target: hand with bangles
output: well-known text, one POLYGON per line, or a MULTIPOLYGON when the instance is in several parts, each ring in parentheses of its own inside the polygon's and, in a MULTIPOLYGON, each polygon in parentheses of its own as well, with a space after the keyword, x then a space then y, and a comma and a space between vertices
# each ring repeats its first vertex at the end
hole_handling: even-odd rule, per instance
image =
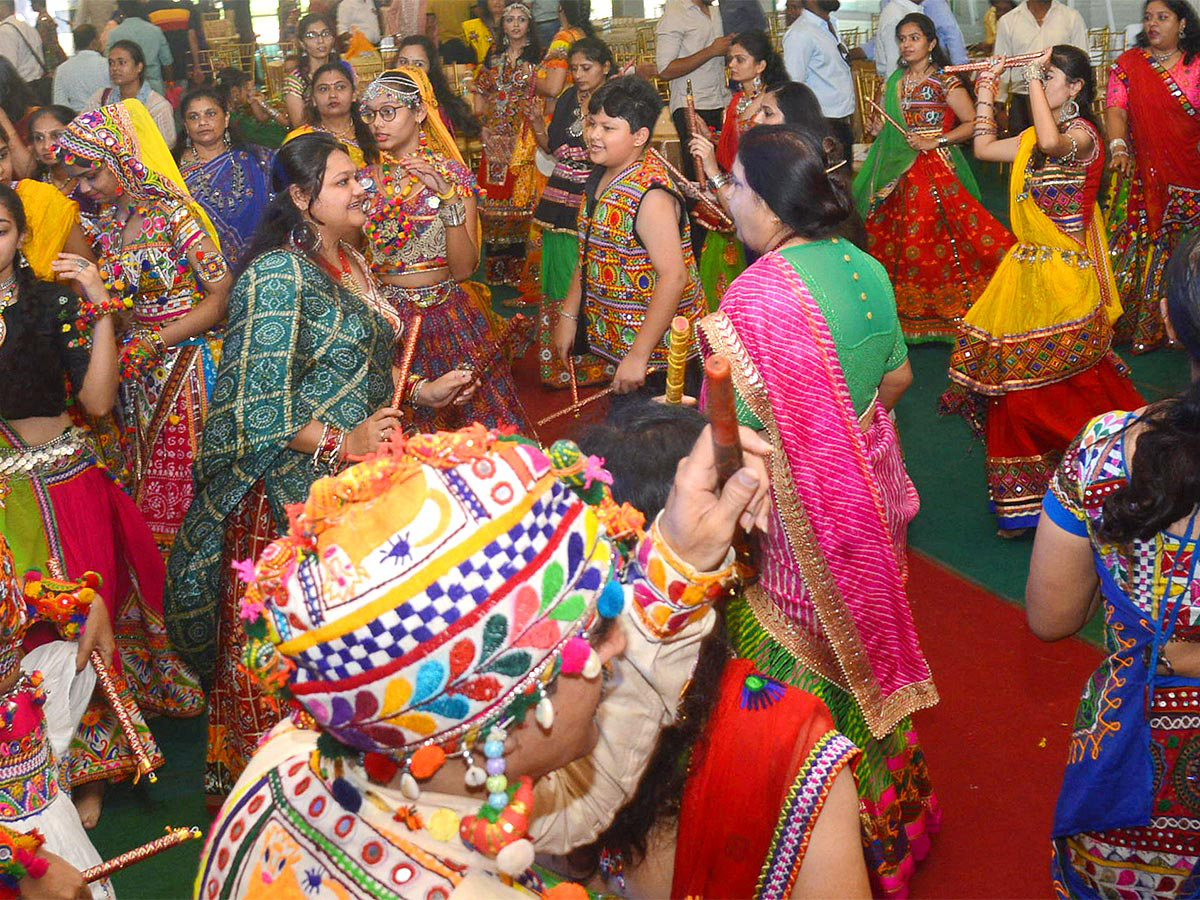
POLYGON ((1134 161, 1129 151, 1127 141, 1122 138, 1115 138, 1108 143, 1108 169, 1126 178, 1132 177, 1134 173, 1134 161))
POLYGON ((123 380, 138 378, 148 374, 165 357, 167 348, 159 329, 153 326, 137 326, 125 338, 122 344, 120 356, 120 375, 123 380))
POLYGON ((413 404, 438 409, 451 405, 461 405, 473 396, 478 386, 473 372, 467 369, 457 369, 446 373, 437 379, 422 381, 413 389, 411 400, 413 404))
POLYGON ((387 406, 379 409, 346 435, 344 446, 344 455, 351 458, 363 457, 378 450, 379 445, 388 439, 393 430, 402 427, 402 412, 394 407, 387 406))
POLYGON ((713 178, 721 174, 715 152, 715 146, 708 136, 696 132, 689 138, 688 151, 693 158, 699 157, 702 166, 704 177, 713 178))
POLYGON ((457 194, 457 186, 450 181, 425 158, 418 156, 405 156, 398 160, 399 164, 404 167, 408 174, 414 177, 444 201, 453 199, 452 195, 457 194))

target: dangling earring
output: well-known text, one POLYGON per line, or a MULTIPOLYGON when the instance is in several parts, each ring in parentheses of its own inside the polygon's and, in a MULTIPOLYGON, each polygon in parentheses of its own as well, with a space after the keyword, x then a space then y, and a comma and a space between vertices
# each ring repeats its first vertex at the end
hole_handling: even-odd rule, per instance
POLYGON ((30 268, 28 259, 24 252, 19 247, 16 252, 17 264, 20 268, 26 269, 30 268))
POLYGON ((762 80, 760 75, 756 75, 753 80, 753 90, 755 95, 761 92, 762 86, 762 80))
POLYGON ((320 233, 307 222, 302 222, 292 228, 289 234, 289 239, 293 249, 305 253, 315 253, 320 250, 322 243, 320 233))
POLYGON ((1061 106, 1059 116, 1059 123, 1065 123, 1077 118, 1080 114, 1080 109, 1077 102, 1072 98, 1061 106))
POLYGON ((226 152, 231 152, 232 148, 232 142, 227 128, 223 135, 223 141, 225 148, 226 152))

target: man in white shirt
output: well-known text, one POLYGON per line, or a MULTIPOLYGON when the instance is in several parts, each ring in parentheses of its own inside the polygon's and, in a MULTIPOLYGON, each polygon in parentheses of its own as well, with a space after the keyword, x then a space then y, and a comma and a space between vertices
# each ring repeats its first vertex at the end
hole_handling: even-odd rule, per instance
MULTIPOLYGON (((1069 44, 1088 52, 1087 28, 1080 13, 1057 0, 1027 0, 999 20, 994 51, 995 56, 1012 56, 1041 51, 1058 44, 1069 44)), ((1009 69, 1000 81, 996 99, 999 104, 1011 94, 1009 134, 1017 134, 1033 123, 1029 112, 1028 89, 1021 74, 1021 69, 1009 69)))
POLYGON ((47 73, 43 63, 42 42, 36 30, 25 21, 17 17, 13 0, 0 0, 0 57, 4 57, 12 63, 23 80, 29 83, 41 78, 47 73))
POLYGON ((90 98, 98 91, 110 84, 107 60, 101 55, 99 35, 95 27, 86 24, 73 29, 75 54, 59 65, 55 72, 53 84, 53 103, 67 107, 78 113, 84 111, 90 98))
MULTIPOLYGON (((691 134, 686 121, 687 82, 692 83, 695 106, 700 118, 712 128, 719 130, 730 96, 725 68, 725 58, 731 39, 724 36, 721 16, 711 7, 712 0, 668 0, 656 29, 656 69, 659 77, 670 82, 670 113, 682 145, 685 151, 691 134)), ((697 177, 691 155, 683 152, 683 172, 693 182, 697 177)))
POLYGON ((348 34, 354 29, 360 31, 366 39, 377 46, 381 38, 381 28, 378 13, 373 0, 341 0, 337 9, 337 30, 339 34, 348 34))
POLYGON ((806 84, 814 93, 836 139, 841 142, 847 161, 851 158, 853 139, 850 121, 854 111, 855 91, 846 48, 838 36, 836 19, 831 14, 841 6, 839 0, 805 0, 805 8, 798 18, 790 25, 783 38, 783 58, 790 79, 806 84))

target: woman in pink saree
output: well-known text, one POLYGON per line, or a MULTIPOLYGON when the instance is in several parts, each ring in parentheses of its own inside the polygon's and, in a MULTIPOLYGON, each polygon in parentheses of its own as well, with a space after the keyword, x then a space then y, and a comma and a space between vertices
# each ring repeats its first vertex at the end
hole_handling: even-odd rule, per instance
POLYGON ((909 876, 925 853, 941 818, 909 715, 937 702, 937 694, 919 646, 905 592, 905 530, 918 509, 918 497, 906 473, 890 411, 912 379, 890 282, 878 262, 834 234, 852 202, 843 188, 828 177, 831 162, 821 142, 794 126, 760 126, 742 137, 728 199, 741 241, 763 256, 732 282, 717 311, 700 324, 707 350, 730 358, 741 422, 762 432, 779 451, 772 456, 773 522, 759 546, 759 580, 728 607, 726 615, 736 655, 751 659, 762 673, 813 693, 828 705, 838 729, 864 751, 855 771, 859 795, 864 849, 877 895, 906 896, 909 876))

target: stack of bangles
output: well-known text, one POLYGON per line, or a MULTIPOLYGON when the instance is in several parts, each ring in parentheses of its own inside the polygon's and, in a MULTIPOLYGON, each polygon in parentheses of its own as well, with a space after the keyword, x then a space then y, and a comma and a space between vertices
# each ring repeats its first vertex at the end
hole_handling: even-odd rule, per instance
POLYGON ((324 471, 334 475, 338 470, 344 458, 344 446, 347 436, 346 432, 332 425, 323 424, 322 432, 312 457, 312 468, 314 472, 324 471))
POLYGON ((440 202, 438 210, 438 216, 445 227, 456 227, 464 225, 467 219, 466 203, 460 198, 459 188, 452 182, 444 194, 435 195, 440 202))
POLYGON ((409 379, 409 386, 406 401, 410 406, 416 408, 418 404, 418 396, 423 387, 428 383, 428 379, 422 376, 412 375, 409 379))
POLYGON ((125 340, 121 356, 121 379, 132 379, 148 374, 161 359, 166 355, 167 347, 158 326, 140 325, 133 329, 125 340))
POLYGON ((1121 156, 1129 156, 1128 145, 1125 139, 1118 138, 1111 139, 1107 146, 1110 157, 1121 156))
POLYGON ((133 308, 133 297, 124 297, 110 295, 102 302, 97 304, 86 298, 80 299, 78 303, 78 313, 76 321, 76 330, 82 332, 86 330, 99 319, 109 315, 124 312, 133 308))

